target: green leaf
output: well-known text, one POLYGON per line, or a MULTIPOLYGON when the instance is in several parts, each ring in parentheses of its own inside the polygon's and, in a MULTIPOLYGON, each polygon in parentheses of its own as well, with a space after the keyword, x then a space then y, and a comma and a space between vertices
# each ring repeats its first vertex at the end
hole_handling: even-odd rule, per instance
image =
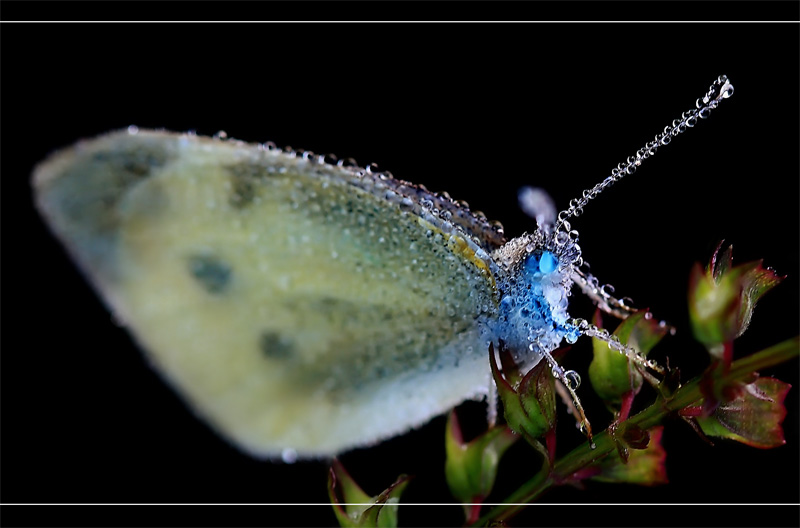
POLYGON ((665 466, 666 452, 661 444, 661 439, 663 431, 663 426, 658 426, 649 430, 649 443, 645 449, 634 449, 629 452, 627 464, 617 456, 609 455, 596 464, 600 469, 599 473, 589 478, 604 482, 625 483, 650 486, 668 483, 665 466))
POLYGON ((518 433, 522 434, 525 430, 523 424, 526 419, 525 413, 516 390, 509 380, 519 376, 519 372, 515 365, 511 362, 510 355, 501 343, 499 353, 503 367, 503 372, 501 372, 496 359, 493 345, 489 345, 489 357, 492 374, 498 391, 498 395, 503 404, 505 419, 511 429, 518 433))
POLYGON ((376 497, 371 497, 363 491, 347 472, 339 460, 335 458, 329 471, 328 486, 329 497, 339 524, 343 527, 359 527, 376 526, 389 528, 397 526, 397 510, 400 496, 411 478, 403 474, 388 488, 376 497))
POLYGON ((556 422, 556 403, 555 380, 547 363, 544 359, 527 373, 521 382, 519 389, 521 402, 529 421, 527 431, 534 437, 538 437, 555 428, 556 422))
POLYGON ((518 368, 514 365, 509 352, 501 345, 499 353, 504 368, 501 374, 496 360, 493 347, 490 347, 490 363, 492 372, 504 409, 504 416, 509 427, 514 431, 524 436, 528 442, 534 443, 536 439, 554 428, 556 423, 555 392, 555 383, 545 360, 541 361, 520 380, 518 387, 511 386, 509 380, 521 379, 518 368))
POLYGON ((785 444, 782 424, 787 412, 783 403, 791 385, 773 378, 761 378, 745 386, 745 389, 733 400, 719 405, 710 416, 696 419, 705 435, 731 439, 758 448, 772 448, 785 444))
MULTIPOLYGON (((597 338, 593 338, 593 360, 589 367, 589 376, 591 384, 595 391, 609 406, 618 407, 622 402, 623 398, 630 394, 635 395, 642 387, 642 377, 626 356, 608 347, 607 343, 597 338)), ((639 311, 621 322, 613 333, 618 337, 623 344, 627 344, 637 349, 641 355, 645 356, 666 334, 668 330, 665 326, 661 326, 645 311, 639 311)), ((595 318, 595 325, 600 326, 599 313, 595 318)))
POLYGON ((400 496, 410 480, 409 476, 401 475, 390 487, 375 498, 375 505, 368 507, 362 516, 359 526, 375 526, 383 528, 394 528, 398 524, 397 519, 400 496))
MULTIPOLYGON (((520 438, 507 427, 494 427, 468 443, 464 442, 459 423, 454 409, 449 415, 445 442, 446 450, 445 475, 452 494, 463 503, 480 503, 489 495, 495 483, 499 461, 505 451, 520 438)), ((473 512, 465 505, 465 512, 468 518, 473 512)))
POLYGON ((784 276, 778 276, 772 269, 762 267, 763 259, 752 263, 753 267, 749 268, 742 280, 742 301, 740 306, 739 321, 739 330, 737 337, 743 334, 749 325, 751 320, 756 303, 763 295, 776 286, 786 277, 784 276))

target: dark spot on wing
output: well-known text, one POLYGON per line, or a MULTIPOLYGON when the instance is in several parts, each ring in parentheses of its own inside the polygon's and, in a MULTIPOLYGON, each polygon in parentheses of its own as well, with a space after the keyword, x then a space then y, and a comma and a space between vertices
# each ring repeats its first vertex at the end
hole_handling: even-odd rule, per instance
POLYGON ((58 197, 61 208, 67 219, 79 228, 95 231, 113 232, 118 226, 118 203, 136 184, 150 175, 152 170, 164 166, 169 160, 169 155, 163 144, 152 142, 123 144, 103 150, 96 151, 85 157, 77 157, 74 163, 68 165, 53 185, 53 194, 58 197))
MULTIPOLYGON (((407 307, 327 296, 296 295, 282 302, 283 309, 297 319, 294 328, 327 328, 334 330, 320 339, 311 339, 312 345, 317 348, 310 352, 295 342, 295 348, 280 356, 302 364, 302 368, 287 370, 286 376, 293 378, 290 383, 305 387, 318 386, 330 401, 344 402, 360 395, 388 379, 395 379, 413 372, 431 372, 441 367, 442 358, 441 350, 476 327, 474 321, 461 313, 448 317, 413 306, 407 307)), ((262 338, 262 350, 276 352, 282 349, 277 343, 289 341, 285 335, 273 334, 262 338)), ((480 346, 464 356, 482 355, 480 346)))
POLYGON ((230 174, 232 191, 229 200, 230 205, 236 209, 243 209, 250 205, 253 201, 256 195, 256 187, 259 181, 267 175, 267 171, 265 167, 256 163, 243 162, 235 165, 226 166, 226 168, 230 174))
POLYGON ((53 224, 58 225, 62 235, 79 255, 84 265, 107 280, 118 279, 116 256, 117 237, 122 219, 119 203, 138 185, 151 180, 154 171, 169 164, 174 156, 169 145, 159 138, 114 135, 73 147, 69 161, 49 168, 58 170, 39 190, 39 205, 53 224))
POLYGON ((112 173, 122 175, 123 179, 127 175, 134 180, 140 179, 149 176, 152 170, 164 166, 168 160, 168 156, 165 150, 161 145, 153 143, 139 143, 117 150, 108 150, 96 152, 93 157, 93 162, 102 165, 104 169, 112 173))
POLYGON ((259 341, 259 347, 262 353, 267 357, 273 359, 287 359, 291 357, 293 353, 294 345, 292 340, 276 332, 270 331, 266 331, 261 334, 259 341))
POLYGON ((216 295, 224 293, 229 287, 231 281, 232 271, 231 267, 217 257, 208 255, 196 255, 190 257, 188 262, 189 266, 189 270, 192 275, 202 286, 207 292, 216 295))

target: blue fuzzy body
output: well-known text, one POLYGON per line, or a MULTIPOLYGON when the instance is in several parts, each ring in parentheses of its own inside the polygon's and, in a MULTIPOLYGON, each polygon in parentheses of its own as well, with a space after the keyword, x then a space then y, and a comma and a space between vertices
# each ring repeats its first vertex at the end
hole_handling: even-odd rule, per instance
POLYGON ((570 318, 567 312, 569 292, 572 284, 569 274, 572 267, 562 265, 554 252, 537 248, 517 256, 515 265, 499 277, 498 288, 500 295, 499 315, 492 323, 492 333, 505 343, 524 370, 531 368, 541 360, 545 352, 550 352, 559 347, 565 337, 571 341, 577 336, 577 329, 568 322, 570 318))

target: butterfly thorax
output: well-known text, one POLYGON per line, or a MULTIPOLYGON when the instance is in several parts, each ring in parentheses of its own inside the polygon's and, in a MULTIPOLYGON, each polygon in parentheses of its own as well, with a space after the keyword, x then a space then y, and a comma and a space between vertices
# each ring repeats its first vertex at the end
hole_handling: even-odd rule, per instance
POLYGON ((499 315, 495 323, 494 334, 499 337, 512 352, 516 362, 526 370, 537 364, 545 352, 550 352, 558 347, 564 337, 572 338, 577 331, 569 322, 568 299, 573 282, 572 277, 573 269, 580 261, 580 248, 564 231, 545 233, 540 230, 511 240, 493 255, 502 273, 498 273, 499 315))

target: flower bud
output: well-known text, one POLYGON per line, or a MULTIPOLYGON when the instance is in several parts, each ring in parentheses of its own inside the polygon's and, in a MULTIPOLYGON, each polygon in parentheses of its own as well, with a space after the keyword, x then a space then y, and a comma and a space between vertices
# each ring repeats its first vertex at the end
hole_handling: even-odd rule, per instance
POLYGON ((453 496, 465 503, 465 512, 468 523, 475 521, 477 512, 471 505, 479 504, 490 494, 496 478, 499 461, 505 451, 520 438, 507 427, 494 427, 466 444, 463 440, 461 429, 454 409, 450 414, 447 425, 445 442, 446 450, 445 476, 453 496))
POLYGON ((335 458, 329 471, 328 486, 328 493, 338 521, 342 527, 353 527, 372 526, 393 527, 397 526, 397 514, 399 498, 411 478, 403 474, 388 488, 377 496, 371 497, 364 492, 346 471, 344 466, 335 458))
POLYGON ((706 346, 714 359, 723 359, 724 344, 729 343, 742 334, 749 325, 756 302, 768 291, 778 284, 784 277, 778 276, 772 269, 762 267, 762 260, 745 263, 737 266, 732 266, 732 247, 730 246, 720 254, 721 243, 714 253, 708 266, 704 269, 698 264, 691 270, 689 290, 689 309, 692 328, 695 338, 706 346))

